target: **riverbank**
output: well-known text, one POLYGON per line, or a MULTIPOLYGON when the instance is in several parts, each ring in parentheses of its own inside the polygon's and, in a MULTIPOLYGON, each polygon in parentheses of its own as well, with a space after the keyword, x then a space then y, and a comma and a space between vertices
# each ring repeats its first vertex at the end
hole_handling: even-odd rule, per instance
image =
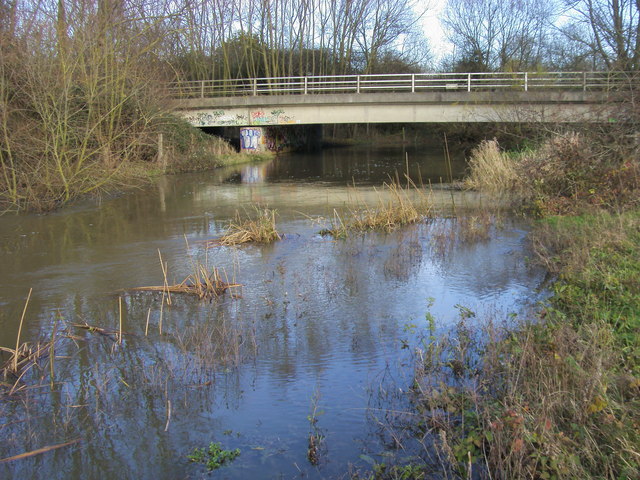
POLYGON ((471 479, 478 475, 490 478, 636 478, 640 477, 640 210, 638 206, 638 162, 635 156, 603 156, 592 143, 574 133, 550 138, 540 148, 514 155, 502 152, 496 142, 484 142, 473 154, 468 185, 496 194, 507 194, 520 213, 541 217, 530 236, 536 263, 544 265, 555 279, 550 300, 534 314, 521 320, 517 329, 500 329, 494 319, 487 319, 484 335, 471 335, 465 323, 474 312, 461 312, 461 323, 449 339, 435 341, 432 337, 419 352, 412 400, 422 424, 435 438, 448 472, 471 479))
POLYGON ((154 141, 149 138, 144 148, 131 144, 130 149, 138 151, 124 158, 105 163, 99 155, 89 160, 80 169, 71 164, 57 173, 46 172, 55 165, 44 164, 40 165, 40 175, 28 176, 28 169, 16 173, 15 188, 3 183, 0 192, 0 214, 9 212, 24 211, 45 212, 57 209, 81 198, 103 196, 147 185, 160 175, 205 171, 239 164, 263 161, 272 157, 272 153, 247 154, 238 152, 223 139, 207 134, 172 116, 167 116, 158 126, 159 133, 154 141))

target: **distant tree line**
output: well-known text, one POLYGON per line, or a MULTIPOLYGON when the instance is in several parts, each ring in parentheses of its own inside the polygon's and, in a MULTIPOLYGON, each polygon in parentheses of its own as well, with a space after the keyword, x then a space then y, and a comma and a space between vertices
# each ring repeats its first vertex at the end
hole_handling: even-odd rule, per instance
POLYGON ((453 53, 446 58, 441 68, 459 71, 478 71, 575 70, 579 71, 604 69, 609 70, 635 71, 640 69, 640 2, 636 0, 448 0, 441 19, 447 37, 454 47, 453 53))
POLYGON ((359 73, 381 73, 399 70, 407 72, 420 71, 427 63, 429 52, 420 22, 424 9, 421 0, 228 0, 177 0, 173 7, 176 14, 169 19, 167 25, 171 35, 168 52, 177 70, 187 79, 266 77, 312 75, 335 75, 359 73))

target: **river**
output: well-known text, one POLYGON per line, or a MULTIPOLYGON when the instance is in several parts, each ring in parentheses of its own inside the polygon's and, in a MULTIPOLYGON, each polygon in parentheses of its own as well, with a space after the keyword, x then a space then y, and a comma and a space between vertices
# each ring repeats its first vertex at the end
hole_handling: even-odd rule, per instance
MULTIPOLYGON (((344 478, 353 471, 420 451, 389 446, 389 407, 410 406, 404 393, 411 383, 411 351, 427 326, 427 312, 435 317, 437 332, 445 332, 459 320, 461 307, 475 311, 478 335, 486 318, 500 323, 531 305, 544 274, 527 266, 526 225, 505 217, 480 241, 462 242, 454 235, 461 215, 479 215, 485 201, 476 195, 447 189, 448 170, 440 145, 418 149, 353 147, 279 157, 271 161, 201 173, 162 177, 152 186, 98 202, 86 201, 50 214, 0 217, 0 346, 14 348, 29 289, 34 289, 24 314, 21 341, 55 340, 55 363, 45 356, 25 374, 11 394, 15 379, 7 378, 0 393, 0 459, 72 441, 76 443, 0 465, 0 478, 198 478, 207 476, 207 468, 186 458, 195 449, 217 442, 227 449, 240 449, 240 456, 214 472, 215 478, 344 478), (423 185, 439 213, 437 218, 391 233, 366 233, 338 240, 318 234, 331 216, 354 198, 374 198, 382 182, 408 171, 415 183, 423 185), (255 204, 275 209, 282 240, 267 246, 207 247, 207 241, 219 237, 237 212, 251 212, 255 204), (217 267, 229 282, 242 285, 209 302, 175 294, 169 306, 161 293, 130 291, 136 287, 164 284, 160 258, 166 264, 168 283, 180 283, 199 263, 217 267), (308 458, 310 434, 319 442, 316 459, 308 458)), ((461 177, 466 165, 459 154, 452 161, 453 177, 461 177)))

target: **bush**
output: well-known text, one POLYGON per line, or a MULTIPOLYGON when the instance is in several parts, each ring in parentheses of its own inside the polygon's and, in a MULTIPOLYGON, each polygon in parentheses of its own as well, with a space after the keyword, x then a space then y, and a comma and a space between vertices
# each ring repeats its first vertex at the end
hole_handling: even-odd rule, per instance
POLYGON ((574 213, 600 208, 608 209, 633 207, 639 203, 638 192, 640 188, 640 168, 637 157, 630 154, 621 157, 618 150, 609 149, 604 145, 575 132, 554 135, 547 139, 537 148, 514 154, 502 152, 495 140, 482 142, 472 153, 469 161, 470 173, 466 181, 468 187, 483 191, 495 196, 508 196, 514 204, 520 206, 523 210, 543 216, 555 214, 574 213))

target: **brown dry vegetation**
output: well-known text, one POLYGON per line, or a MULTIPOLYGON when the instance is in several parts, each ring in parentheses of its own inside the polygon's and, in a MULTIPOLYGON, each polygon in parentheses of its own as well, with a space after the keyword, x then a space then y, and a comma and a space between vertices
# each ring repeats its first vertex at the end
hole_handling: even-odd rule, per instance
POLYGON ((275 219, 276 215, 276 211, 271 209, 265 208, 254 207, 255 211, 253 214, 246 214, 244 219, 237 211, 233 221, 229 222, 225 232, 219 239, 208 242, 208 246, 214 246, 218 245, 227 246, 237 245, 247 243, 258 243, 267 244, 281 239, 281 235, 277 231, 275 219))
POLYGON ((320 235, 330 235, 336 238, 346 238, 350 232, 364 232, 374 230, 389 232, 401 227, 419 222, 431 215, 431 203, 427 193, 410 181, 405 188, 401 186, 397 180, 389 183, 385 183, 380 191, 376 190, 377 201, 374 206, 361 199, 352 199, 343 216, 334 210, 334 217, 330 221, 330 226, 321 231, 320 235))
POLYGON ((501 151, 496 141, 485 141, 473 152, 467 186, 511 200, 519 211, 543 217, 530 236, 536 261, 556 277, 548 305, 513 327, 499 329, 490 323, 482 336, 472 335, 466 323, 471 314, 462 310, 459 328, 445 339, 430 338, 418 352, 413 398, 423 426, 437 438, 438 451, 452 475, 499 479, 522 478, 589 478, 624 479, 640 477, 640 271, 640 227, 638 209, 640 170, 636 147, 619 128, 600 137, 573 132, 551 136, 536 149, 513 154, 501 151))
POLYGON ((576 213, 601 209, 625 208, 638 206, 640 186, 640 162, 634 145, 621 145, 621 149, 614 150, 584 133, 570 132, 551 136, 537 148, 515 153, 502 151, 496 140, 483 141, 472 153, 469 160, 470 173, 466 181, 467 186, 495 196, 507 197, 515 204, 525 210, 539 216, 576 213))

